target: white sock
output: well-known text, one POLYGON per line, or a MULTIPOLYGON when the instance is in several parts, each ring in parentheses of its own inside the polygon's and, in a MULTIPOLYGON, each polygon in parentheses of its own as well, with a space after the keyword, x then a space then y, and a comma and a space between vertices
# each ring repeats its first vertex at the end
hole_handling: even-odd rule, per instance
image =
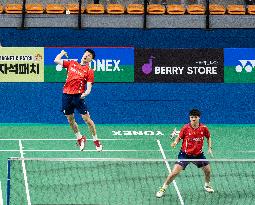
POLYGON ((97 141, 98 140, 97 135, 93 136, 95 135, 92 135, 93 139, 93 141, 97 141))
POLYGON ((205 186, 210 186, 210 181, 209 183, 205 182, 205 186))
POLYGON ((165 189, 167 189, 168 185, 167 184, 163 184, 162 188, 165 189))
POLYGON ((79 132, 77 133, 75 133, 75 136, 78 138, 76 139, 81 139, 82 137, 81 133, 79 132))

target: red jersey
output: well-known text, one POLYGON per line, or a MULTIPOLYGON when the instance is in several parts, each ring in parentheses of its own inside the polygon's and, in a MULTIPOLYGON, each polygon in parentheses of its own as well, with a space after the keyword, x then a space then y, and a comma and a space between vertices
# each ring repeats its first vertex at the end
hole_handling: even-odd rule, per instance
POLYGON ((202 149, 204 141, 204 137, 206 137, 208 140, 210 137, 210 133, 207 127, 204 125, 200 123, 198 128, 195 129, 191 127, 190 123, 185 125, 184 125, 180 132, 179 137, 179 138, 183 140, 181 150, 187 154, 190 155, 198 155, 202 153, 202 149))
POLYGON ((63 93, 70 94, 79 94, 84 92, 85 90, 85 86, 87 82, 91 82, 94 83, 94 71, 88 67, 90 66, 88 65, 81 65, 77 62, 72 60, 70 61, 65 61, 64 59, 63 63, 63 67, 67 68, 67 75, 66 82, 63 89, 63 93))

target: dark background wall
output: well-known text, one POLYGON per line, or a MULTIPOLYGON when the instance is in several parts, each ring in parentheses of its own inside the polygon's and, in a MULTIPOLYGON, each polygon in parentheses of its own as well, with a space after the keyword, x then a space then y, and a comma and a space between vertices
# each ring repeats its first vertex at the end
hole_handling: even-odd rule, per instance
POLYGON ((71 28, 30 28, 26 30, 19 30, 15 28, 0 28, 0 39, 3 45, 15 47, 16 46, 68 46, 133 46, 139 48, 226 48, 230 47, 237 48, 254 48, 255 46, 254 29, 213 29, 212 31, 208 31, 201 29, 150 29, 146 30, 140 29, 120 29, 116 28, 112 29, 87 29, 79 30, 71 28))
MULTIPOLYGON (((92 117, 96 123, 179 123, 185 123, 188 119, 187 112, 194 107, 201 109, 203 113, 203 122, 210 123, 232 123, 236 124, 249 123, 255 123, 254 116, 255 110, 254 106, 255 102, 255 86, 252 84, 152 84, 148 83, 144 84, 140 83, 132 84, 123 83, 119 84, 104 83, 94 84, 92 95, 87 97, 87 103, 92 117)), ((61 112, 61 101, 62 83, 0 83, 0 108, 0 123, 10 122, 15 123, 66 123, 66 119, 61 112)))
MULTIPOLYGON (((107 83, 96 83, 93 87, 93 92, 87 97, 87 101, 92 117, 96 123, 182 123, 187 120, 187 112, 194 107, 201 109, 203 113, 203 122, 210 123, 235 123, 239 124, 246 123, 255 123, 255 111, 254 107, 255 103, 255 84, 177 84, 107 83)), ((153 29, 149 30, 135 29, 86 29, 82 30, 53 28, 19 30, 15 29, 0 28, 0 37, 3 46, 17 47, 26 46, 30 47, 49 46, 133 46, 137 48, 229 48, 233 47, 248 48, 255 48, 254 30, 250 29, 215 29, 211 31, 207 31, 200 29, 153 29)), ((66 123, 66 119, 60 111, 61 107, 61 101, 62 83, 0 83, 0 123, 66 123)))

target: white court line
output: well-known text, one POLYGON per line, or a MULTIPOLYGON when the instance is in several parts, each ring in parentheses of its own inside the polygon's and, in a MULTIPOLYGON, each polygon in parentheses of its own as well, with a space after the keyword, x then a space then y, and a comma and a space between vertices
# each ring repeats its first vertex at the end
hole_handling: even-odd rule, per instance
POLYGON ((1 180, 0 182, 0 205, 3 205, 3 198, 2 191, 1 180))
MULTIPOLYGON (((77 149, 78 150, 23 150, 23 152, 81 152, 81 151, 77 149)), ((157 152, 160 150, 103 150, 103 152, 157 152)), ((0 152, 18 152, 21 150, 0 150, 0 152)), ((98 152, 95 150, 86 150, 86 149, 82 152, 98 152)))
MULTIPOLYGON (((25 162, 26 161, 22 160, 22 166, 24 178, 26 193, 27 197, 27 201, 28 205, 31 205, 31 201, 30 196, 28 185, 27 175, 26 171, 25 162)), ((23 146, 21 140, 19 140, 20 154, 22 159, 23 158, 24 158, 23 146)))
MULTIPOLYGON (((101 152, 158 152, 158 150, 104 150, 101 152)), ((81 152, 81 151, 77 149, 78 150, 24 150, 27 152, 81 152)), ((86 150, 86 149, 82 152, 97 152, 97 150, 86 150)))
MULTIPOLYGON (((75 138, 71 139, 63 139, 57 138, 51 139, 53 138, 45 139, 47 138, 33 139, 15 139, 11 138, 9 139, 0 139, 0 141, 20 141, 18 140, 27 141, 55 141, 59 140, 64 141, 76 141, 76 139, 75 138)), ((117 138, 113 139, 100 139, 100 141, 132 141, 139 140, 137 141, 146 140, 150 140, 145 138, 138 139, 136 138, 133 139, 129 138, 128 139, 120 138, 117 138)), ((89 141, 93 141, 93 139, 86 139, 89 141)), ((151 140, 155 140, 153 139, 151 138, 151 140)))
MULTIPOLYGON (((22 150, 25 152, 81 152, 78 149, 76 150, 22 150)), ((103 150, 103 152, 157 152, 160 150, 103 150)), ((231 153, 255 153, 255 150, 248 150, 246 151, 231 151, 231 153)), ((20 150, 0 150, 0 152, 20 152, 20 150)), ((97 150, 95 150, 83 150, 87 152, 93 152, 97 150)), ((168 152, 172 153, 174 151, 170 150, 166 150, 163 152, 168 152)))
MULTIPOLYGON (((171 173, 171 169, 165 155, 164 151, 160 142, 160 140, 157 140, 157 143, 160 149, 160 151, 162 155, 164 161, 169 172, 170 173, 171 173)), ((179 199, 181 204, 182 205, 184 205, 184 202, 178 187, 176 182, 177 181, 173 180, 173 183, 179 199)))

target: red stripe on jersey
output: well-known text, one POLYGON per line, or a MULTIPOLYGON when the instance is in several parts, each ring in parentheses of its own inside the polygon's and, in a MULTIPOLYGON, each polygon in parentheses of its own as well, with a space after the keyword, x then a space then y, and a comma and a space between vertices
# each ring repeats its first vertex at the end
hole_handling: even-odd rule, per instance
POLYGON ((65 61, 64 59, 63 63, 63 67, 67 68, 67 75, 66 82, 63 89, 63 93, 72 94, 76 94, 83 93, 85 90, 85 86, 87 82, 91 82, 94 83, 94 71, 87 65, 89 64, 83 65, 81 65, 77 62, 72 60, 70 61, 65 61))

